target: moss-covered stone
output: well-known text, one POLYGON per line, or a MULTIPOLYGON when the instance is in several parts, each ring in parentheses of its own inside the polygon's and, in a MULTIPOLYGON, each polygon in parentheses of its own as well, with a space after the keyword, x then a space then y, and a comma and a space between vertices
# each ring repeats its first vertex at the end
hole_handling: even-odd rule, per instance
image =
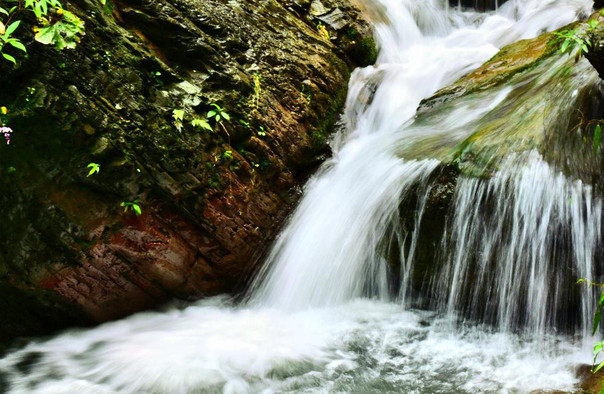
POLYGON ((253 270, 254 262, 296 197, 293 186, 302 181, 327 151, 326 140, 344 103, 349 75, 355 65, 369 63, 371 54, 358 51, 345 32, 357 31, 359 44, 372 33, 357 8, 343 0, 324 0, 321 13, 311 12, 312 2, 266 0, 224 1, 208 0, 114 0, 112 14, 106 14, 97 0, 73 0, 68 7, 86 21, 86 36, 74 51, 56 52, 35 42, 26 28, 22 29, 30 54, 14 68, 7 62, 0 63, 0 105, 8 107, 7 123, 15 130, 11 146, 0 146, 0 276, 0 287, 16 297, 0 297, 0 311, 11 324, 1 336, 33 334, 64 325, 105 321, 157 305, 172 297, 188 299, 237 290, 253 270), (205 118, 213 102, 221 106, 232 118, 217 125, 212 119, 213 133, 190 125, 193 118, 205 118), (141 199, 142 216, 122 211, 121 202, 141 199), (186 117, 179 131, 171 113, 183 108, 186 117), (17 314, 23 298, 17 294, 27 294, 30 313, 17 314), (101 173, 87 177, 89 162, 100 163, 101 173), (316 28, 320 21, 327 21, 328 39, 316 28))

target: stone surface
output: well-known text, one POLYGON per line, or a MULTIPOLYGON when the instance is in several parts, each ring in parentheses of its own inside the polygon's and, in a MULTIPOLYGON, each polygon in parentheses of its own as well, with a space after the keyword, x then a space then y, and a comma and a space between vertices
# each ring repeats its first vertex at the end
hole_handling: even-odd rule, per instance
POLYGON ((328 151, 325 141, 344 103, 349 73, 354 66, 372 63, 376 54, 369 28, 358 9, 344 0, 324 0, 321 5, 328 15, 338 15, 336 29, 327 24, 329 39, 317 31, 321 18, 311 13, 311 1, 298 0, 197 0, 115 0, 110 13, 105 12, 96 0, 69 1, 69 8, 86 21, 86 35, 76 50, 59 52, 39 44, 23 29, 30 57, 14 68, 7 62, 0 63, 0 104, 8 107, 7 123, 14 129, 12 144, 0 146, 0 221, 0 310, 6 323, 0 331, 0 339, 43 333, 67 325, 99 323, 161 304, 174 297, 187 300, 240 289, 255 269, 254 265, 297 196, 295 189, 328 151), (231 115, 229 123, 213 124, 213 133, 191 126, 190 120, 204 117, 215 102, 231 115), (142 216, 122 210, 120 203, 140 199, 142 216), (185 110, 184 126, 179 131, 171 114, 175 108, 185 110), (89 162, 100 163, 100 173, 87 177, 89 162))

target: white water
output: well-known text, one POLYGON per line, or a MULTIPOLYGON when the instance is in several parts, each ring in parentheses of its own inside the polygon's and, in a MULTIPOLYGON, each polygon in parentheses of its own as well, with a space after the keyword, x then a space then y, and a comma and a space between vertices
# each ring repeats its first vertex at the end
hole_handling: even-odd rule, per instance
MULTIPOLYGON (((491 14, 462 13, 434 0, 379 0, 390 20, 374 27, 381 50, 377 65, 353 72, 342 129, 333 141, 334 155, 307 185, 303 200, 277 241, 245 305, 234 306, 219 298, 196 303, 183 310, 141 314, 87 331, 69 332, 45 341, 33 342, 0 360, 0 387, 15 393, 186 393, 208 392, 245 393, 297 392, 420 393, 530 392, 535 389, 571 390, 575 381, 573 367, 590 361, 589 352, 544 328, 551 322, 540 312, 527 323, 531 334, 539 332, 539 339, 511 332, 517 318, 514 310, 496 307, 499 326, 456 325, 458 301, 464 297, 458 285, 468 267, 464 265, 464 245, 442 245, 452 255, 439 283, 432 285, 438 294, 447 293, 448 314, 405 309, 403 300, 392 296, 388 278, 388 266, 379 246, 397 224, 399 201, 418 187, 426 197, 426 181, 439 163, 434 160, 404 161, 395 154, 403 146, 426 136, 408 126, 421 99, 480 65, 505 44, 565 25, 590 8, 590 0, 545 1, 541 0, 510 1, 491 14)), ((557 174, 538 158, 533 158, 526 177, 523 172, 504 172, 489 182, 461 180, 456 195, 460 209, 452 219, 454 240, 484 245, 476 237, 481 213, 472 213, 472 197, 491 189, 506 196, 517 196, 530 181, 545 191, 514 205, 502 205, 501 210, 518 208, 526 220, 538 214, 568 229, 576 254, 573 258, 587 277, 599 236, 601 203, 590 195, 591 189, 557 174), (554 187, 559 191, 549 196, 546 191, 554 187), (569 197, 578 202, 565 205, 569 197)), ((534 294, 548 288, 536 271, 542 269, 536 261, 549 251, 533 250, 546 223, 521 227, 513 238, 520 247, 504 249, 510 262, 518 257, 514 253, 528 251, 535 264, 528 269, 534 294)), ((451 122, 457 127, 480 116, 503 98, 498 96, 475 108, 459 108, 451 122)), ((413 267, 413 248, 403 257, 402 294, 410 296, 405 287, 413 267)), ((501 280, 503 298, 514 292, 504 289, 511 281, 501 280)), ((590 311, 588 294, 583 299, 584 316, 590 311)), ((413 246, 417 241, 416 232, 407 235, 413 246)), ((530 298, 526 303, 544 302, 530 298)))

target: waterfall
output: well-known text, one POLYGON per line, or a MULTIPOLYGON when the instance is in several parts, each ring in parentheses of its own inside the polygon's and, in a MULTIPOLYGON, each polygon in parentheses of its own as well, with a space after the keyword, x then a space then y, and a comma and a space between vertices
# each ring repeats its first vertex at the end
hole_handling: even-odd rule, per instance
MULTIPOLYGON (((444 0, 366 0, 366 7, 382 7, 388 19, 375 22, 374 32, 380 51, 376 65, 353 71, 340 129, 331 141, 333 155, 306 184, 301 202, 281 233, 241 304, 222 296, 193 303, 185 308, 143 313, 89 330, 74 330, 51 338, 34 340, 0 358, 0 389, 14 393, 170 393, 217 392, 221 393, 326 392, 427 393, 525 392, 574 389, 576 365, 591 361, 591 351, 584 347, 595 297, 593 290, 571 284, 578 277, 595 278, 602 273, 595 263, 602 260, 602 199, 595 188, 569 173, 564 174, 532 148, 497 159, 493 171, 481 177, 455 174, 455 182, 442 182, 449 174, 436 152, 467 138, 478 123, 487 121, 521 97, 516 91, 543 82, 537 74, 478 94, 452 108, 445 106, 416 114, 420 101, 475 69, 506 45, 562 26, 591 11, 590 0, 512 0, 494 4, 498 11, 486 13, 457 9, 444 0), (449 194, 437 211, 431 211, 435 198, 449 194)), ((568 112, 580 94, 576 85, 561 83, 558 103, 568 112)), ((572 83, 583 86, 594 81, 587 76, 572 83)), ((558 70, 564 60, 543 64, 558 70)))

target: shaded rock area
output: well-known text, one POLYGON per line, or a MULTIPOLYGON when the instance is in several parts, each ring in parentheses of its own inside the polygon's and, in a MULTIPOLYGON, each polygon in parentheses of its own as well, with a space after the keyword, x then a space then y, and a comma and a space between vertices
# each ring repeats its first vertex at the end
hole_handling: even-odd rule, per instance
POLYGON ((603 383, 604 375, 604 371, 599 371, 595 373, 595 374, 591 372, 592 366, 584 364, 577 368, 577 377, 579 378, 578 393, 591 394, 597 394, 601 393, 603 383))
POLYGON ((349 73, 356 66, 371 64, 377 53, 368 25, 357 8, 343 0, 198 0, 115 0, 106 11, 96 0, 70 0, 68 8, 86 22, 86 35, 75 50, 59 52, 39 44, 22 28, 29 55, 14 68, 8 62, 0 63, 0 104, 9 108, 6 123, 14 129, 11 145, 0 145, 0 308, 4 322, 0 327, 0 340, 43 333, 74 324, 91 324, 114 319, 157 305, 175 297, 186 300, 238 290, 254 270, 254 264, 297 196, 295 186, 302 182, 328 151, 326 137, 333 129, 346 96, 349 73), (219 124, 210 119, 212 133, 189 124, 194 118, 204 118, 215 102, 231 116, 219 124), (120 205, 139 199, 142 215, 124 211, 120 205), (172 115, 175 109, 185 110, 181 130, 172 115), (100 163, 100 173, 88 176, 88 163, 100 163))

